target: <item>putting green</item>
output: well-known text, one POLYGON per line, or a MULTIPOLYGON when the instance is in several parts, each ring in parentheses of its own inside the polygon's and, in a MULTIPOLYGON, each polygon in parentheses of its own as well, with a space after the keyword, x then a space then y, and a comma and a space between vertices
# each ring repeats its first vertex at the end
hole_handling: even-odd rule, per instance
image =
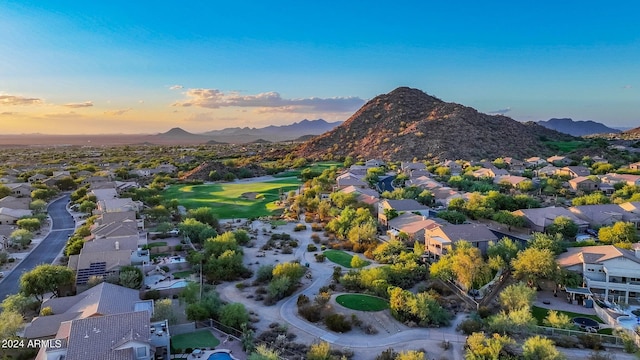
POLYGON ((173 185, 167 188, 162 194, 163 200, 177 199, 179 204, 188 209, 203 207, 211 207, 220 219, 245 218, 252 218, 270 215, 282 208, 275 203, 281 195, 297 189, 301 183, 297 178, 285 178, 268 181, 243 183, 239 182, 196 185, 173 185))
POLYGON ((336 302, 341 305, 345 307, 353 310, 364 311, 369 311, 371 312, 384 310, 388 308, 388 301, 380 298, 362 294, 344 294, 336 297, 336 302))

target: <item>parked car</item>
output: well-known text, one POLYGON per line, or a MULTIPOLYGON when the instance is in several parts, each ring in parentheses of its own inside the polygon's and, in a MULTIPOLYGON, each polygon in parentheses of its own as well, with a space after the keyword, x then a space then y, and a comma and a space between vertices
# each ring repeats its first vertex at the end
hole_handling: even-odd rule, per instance
POLYGON ((588 229, 587 228, 586 233, 592 236, 596 237, 598 236, 598 232, 596 230, 592 229, 588 229))

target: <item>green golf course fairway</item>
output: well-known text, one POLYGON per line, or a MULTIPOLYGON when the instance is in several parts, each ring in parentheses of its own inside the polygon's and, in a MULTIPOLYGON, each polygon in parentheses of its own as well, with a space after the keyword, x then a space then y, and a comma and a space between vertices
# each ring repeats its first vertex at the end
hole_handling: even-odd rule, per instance
POLYGON ((299 187, 301 183, 296 177, 267 181, 242 183, 242 182, 208 184, 198 185, 172 185, 161 194, 165 200, 177 199, 179 204, 188 209, 193 209, 201 207, 211 207, 220 219, 245 218, 251 218, 270 215, 281 208, 274 203, 279 199, 280 191, 284 194, 299 187))
POLYGON ((336 297, 336 302, 341 305, 345 307, 353 310, 364 311, 380 311, 388 308, 388 302, 385 300, 380 298, 362 294, 344 294, 336 297))

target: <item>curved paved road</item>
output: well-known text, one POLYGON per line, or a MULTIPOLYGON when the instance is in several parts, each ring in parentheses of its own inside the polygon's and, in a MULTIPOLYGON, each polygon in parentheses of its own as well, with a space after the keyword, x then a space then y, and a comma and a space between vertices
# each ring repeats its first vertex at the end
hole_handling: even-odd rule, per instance
POLYGON ((17 293, 19 288, 19 281, 20 277, 23 273, 32 269, 37 265, 45 263, 49 264, 53 262, 64 247, 69 235, 74 232, 75 223, 73 218, 70 213, 66 210, 66 206, 69 200, 69 195, 67 194, 62 197, 52 202, 48 207, 48 213, 52 220, 52 227, 50 233, 24 258, 22 262, 15 267, 0 283, 0 302, 8 295, 17 293))

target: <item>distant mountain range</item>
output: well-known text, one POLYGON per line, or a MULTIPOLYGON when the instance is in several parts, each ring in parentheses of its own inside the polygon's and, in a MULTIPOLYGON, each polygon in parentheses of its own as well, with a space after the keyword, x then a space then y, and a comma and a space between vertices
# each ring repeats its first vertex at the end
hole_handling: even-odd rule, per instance
POLYGON ((156 139, 161 139, 166 141, 172 139, 184 141, 185 140, 192 140, 196 142, 221 143, 263 143, 285 141, 299 141, 298 139, 306 139, 329 131, 343 122, 328 122, 322 119, 312 120, 304 120, 288 125, 275 126, 273 125, 261 128, 237 127, 218 130, 214 130, 203 133, 196 134, 188 132, 180 128, 174 128, 164 133, 153 135, 156 139))
POLYGON ((313 158, 324 158, 329 155, 338 156, 361 156, 366 159, 377 158, 388 160, 410 160, 414 158, 437 157, 441 159, 494 159, 498 157, 509 156, 520 158, 535 156, 543 156, 553 153, 545 141, 572 140, 574 137, 549 129, 532 122, 522 123, 502 115, 489 115, 459 104, 445 102, 416 89, 400 87, 387 94, 380 95, 369 101, 345 122, 329 132, 315 137, 297 148, 297 155, 313 158))
POLYGON ((575 121, 569 118, 553 118, 547 121, 538 121, 537 124, 556 131, 574 136, 582 136, 605 133, 619 133, 622 131, 620 130, 608 127, 601 123, 589 120, 585 121, 575 121))

